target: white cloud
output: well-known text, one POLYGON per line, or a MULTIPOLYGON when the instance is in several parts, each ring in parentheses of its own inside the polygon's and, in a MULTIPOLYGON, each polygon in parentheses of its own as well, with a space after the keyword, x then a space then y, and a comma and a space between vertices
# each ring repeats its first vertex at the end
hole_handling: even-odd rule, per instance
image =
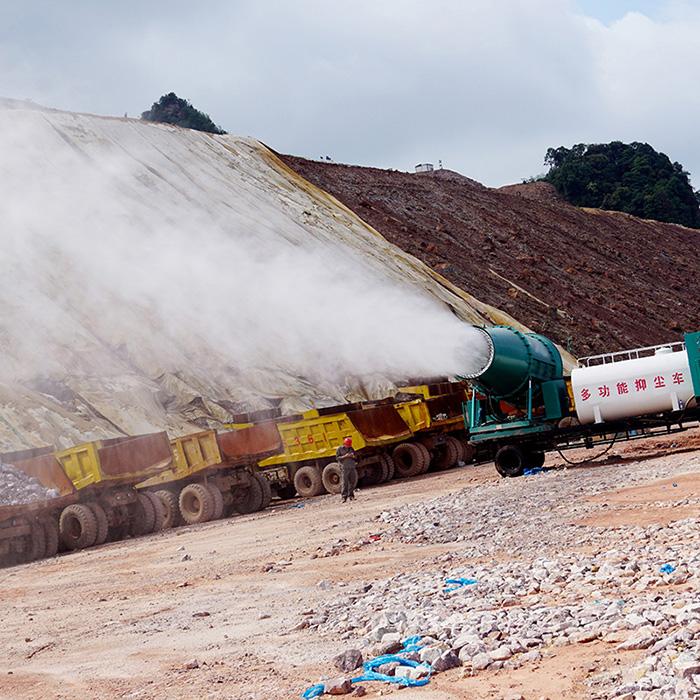
POLYGON ((336 160, 409 169, 415 162, 442 158, 446 166, 496 186, 541 171, 546 147, 612 139, 647 141, 687 167, 700 187, 700 146, 694 134, 700 118, 700 98, 694 79, 700 60, 700 2, 668 2, 651 18, 634 10, 607 24, 586 15, 573 0, 472 0, 468 3, 457 0, 337 0, 208 2, 205 10, 180 2, 98 4, 81 1, 70 4, 27 2, 0 9, 0 93, 37 99, 63 108, 108 113, 138 113, 169 89, 188 98, 231 132, 256 136, 278 150, 314 157, 330 153, 336 160))

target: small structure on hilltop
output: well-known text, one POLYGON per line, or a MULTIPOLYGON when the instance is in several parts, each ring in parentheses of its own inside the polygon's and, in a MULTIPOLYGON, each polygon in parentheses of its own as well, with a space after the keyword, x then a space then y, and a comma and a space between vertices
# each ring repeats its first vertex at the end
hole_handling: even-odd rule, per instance
POLYGON ((415 173, 432 172, 434 169, 434 165, 431 163, 424 163, 415 165, 415 173))

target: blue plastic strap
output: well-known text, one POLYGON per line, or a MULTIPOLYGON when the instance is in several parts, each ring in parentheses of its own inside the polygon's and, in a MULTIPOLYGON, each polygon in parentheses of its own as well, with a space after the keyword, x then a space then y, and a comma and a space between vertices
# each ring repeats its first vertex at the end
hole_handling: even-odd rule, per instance
POLYGON ((465 586, 473 585, 477 583, 477 579, 465 578, 449 578, 444 581, 446 585, 452 585, 448 588, 444 588, 444 592, 450 592, 458 589, 465 586))
POLYGON ((307 689, 301 696, 306 700, 311 700, 309 699, 320 697, 324 692, 325 687, 324 684, 316 684, 307 689))

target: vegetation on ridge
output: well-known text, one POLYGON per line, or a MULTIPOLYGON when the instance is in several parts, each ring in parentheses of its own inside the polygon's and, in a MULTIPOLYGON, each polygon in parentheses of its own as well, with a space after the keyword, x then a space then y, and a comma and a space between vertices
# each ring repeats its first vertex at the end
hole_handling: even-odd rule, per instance
POLYGON ((159 101, 153 104, 151 109, 142 113, 141 119, 149 121, 172 124, 182 127, 217 134, 225 134, 226 132, 215 124, 208 115, 194 108, 189 101, 178 97, 175 93, 171 92, 162 96, 159 101))
POLYGON ((658 152, 648 144, 636 142, 628 144, 615 141, 607 144, 577 144, 571 148, 561 147, 548 149, 544 162, 550 169, 543 179, 551 183, 564 198, 574 205, 620 211, 648 219, 700 228, 700 192, 694 192, 690 184, 689 175, 680 163, 672 163, 666 155, 658 152))

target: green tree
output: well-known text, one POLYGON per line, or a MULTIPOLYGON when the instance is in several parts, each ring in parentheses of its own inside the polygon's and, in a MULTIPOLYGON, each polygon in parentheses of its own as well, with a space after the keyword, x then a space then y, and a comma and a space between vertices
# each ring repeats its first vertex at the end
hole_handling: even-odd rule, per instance
POLYGON ((645 218, 700 228, 700 193, 692 190, 688 174, 679 163, 672 163, 666 155, 658 152, 648 144, 636 142, 628 144, 617 141, 606 144, 577 144, 571 148, 561 147, 548 149, 544 161, 549 170, 544 179, 552 184, 562 196, 574 205, 621 211, 645 218))
POLYGON ((190 102, 179 97, 172 92, 162 96, 159 101, 153 104, 151 109, 142 113, 141 118, 148 121, 172 124, 182 127, 218 134, 225 134, 226 132, 215 124, 208 115, 194 108, 190 102))

